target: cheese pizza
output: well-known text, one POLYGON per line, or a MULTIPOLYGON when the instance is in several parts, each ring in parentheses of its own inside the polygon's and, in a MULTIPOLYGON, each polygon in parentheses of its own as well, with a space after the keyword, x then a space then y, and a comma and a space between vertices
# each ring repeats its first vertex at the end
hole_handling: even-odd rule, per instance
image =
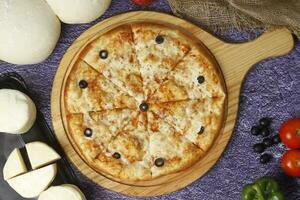
POLYGON ((64 99, 67 133, 69 138, 75 146, 77 151, 92 168, 100 173, 114 177, 120 180, 139 181, 148 180, 181 171, 191 166, 204 157, 213 144, 222 126, 226 96, 221 75, 217 64, 204 46, 180 31, 160 24, 150 23, 135 23, 117 27, 103 34, 89 43, 83 50, 67 76, 64 91, 64 99))

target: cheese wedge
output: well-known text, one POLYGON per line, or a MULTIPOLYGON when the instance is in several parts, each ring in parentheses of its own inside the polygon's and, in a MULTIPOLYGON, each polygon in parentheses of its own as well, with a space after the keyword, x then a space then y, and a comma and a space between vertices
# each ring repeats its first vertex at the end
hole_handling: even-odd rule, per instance
POLYGON ((26 144, 26 148, 31 165, 33 169, 36 169, 49 164, 53 163, 61 158, 59 154, 52 148, 46 144, 42 142, 36 141, 38 142, 33 142, 26 144))
POLYGON ((9 156, 4 166, 3 170, 3 174, 4 180, 8 180, 9 179, 25 173, 27 172, 26 166, 19 150, 17 148, 13 150, 9 156))
POLYGON ((80 190, 76 186, 72 185, 63 185, 59 186, 53 186, 48 189, 40 194, 38 200, 86 200, 86 199, 80 190))
POLYGON ((56 164, 52 164, 47 166, 30 172, 16 177, 11 179, 7 180, 8 184, 19 194, 23 197, 26 198, 33 198, 39 196, 41 192, 42 192, 51 184, 55 177, 57 172, 57 166, 56 164))

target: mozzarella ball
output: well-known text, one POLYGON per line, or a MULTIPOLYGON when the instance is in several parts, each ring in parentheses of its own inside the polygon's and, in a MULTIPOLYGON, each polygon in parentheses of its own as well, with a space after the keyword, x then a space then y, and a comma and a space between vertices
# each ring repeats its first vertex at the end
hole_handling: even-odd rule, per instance
POLYGON ((50 55, 55 47, 60 35, 61 25, 59 20, 53 12, 49 5, 43 0, 1 0, 0 5, 0 60, 15 64, 35 64, 43 61, 50 55))
POLYGON ((35 121, 36 117, 36 108, 34 102, 25 94, 17 90, 5 89, 0 89, 0 132, 15 134, 19 134, 26 133, 33 125, 35 121))
POLYGON ((47 0, 48 3, 56 14, 60 19, 62 21, 65 23, 72 24, 84 23, 88 23, 96 19, 102 15, 108 8, 111 2, 111 0, 47 0))
POLYGON ((57 186, 53 186, 51 187, 47 190, 41 193, 41 194, 38 199, 39 200, 72 200, 86 200, 86 199, 83 194, 78 187, 77 187, 73 185, 64 184, 66 185, 57 186))

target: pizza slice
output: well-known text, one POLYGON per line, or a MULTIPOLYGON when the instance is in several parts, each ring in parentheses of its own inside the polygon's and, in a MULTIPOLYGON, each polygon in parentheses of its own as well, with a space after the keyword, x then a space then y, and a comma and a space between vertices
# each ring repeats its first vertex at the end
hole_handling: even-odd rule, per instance
POLYGON ((78 114, 72 114, 68 115, 68 128, 76 144, 81 147, 81 153, 88 162, 96 169, 101 169, 100 172, 109 174, 113 176, 130 180, 147 179, 151 179, 151 173, 150 168, 146 166, 148 163, 144 161, 148 147, 149 138, 146 129, 146 118, 144 113, 140 113, 127 109, 116 109, 106 111, 92 112, 88 115, 78 114))
POLYGON ((118 161, 114 159, 110 156, 107 156, 108 152, 108 146, 112 140, 113 136, 110 131, 107 127, 90 118, 90 116, 81 114, 69 114, 68 117, 68 129, 71 134, 72 138, 76 145, 80 147, 80 153, 89 164, 95 169, 101 169, 100 173, 105 173, 110 174, 113 176, 118 176, 122 169, 122 165, 118 161))
POLYGON ((119 87, 125 92, 136 98, 136 99, 140 104, 144 99, 143 87, 142 79, 140 75, 140 69, 138 61, 137 62, 134 46, 131 28, 125 25, 114 29, 96 39, 92 42, 85 48, 84 52, 81 53, 80 57, 99 72, 101 73, 119 87))
POLYGON ((123 166, 122 170, 119 176, 122 179, 137 180, 146 180, 151 178, 150 162, 147 158, 148 154, 147 154, 149 146, 149 135, 147 131, 147 117, 145 113, 140 112, 136 117, 131 119, 129 123, 125 126, 121 130, 108 147, 111 154, 114 158, 120 160, 123 166))
POLYGON ((151 170, 152 174, 152 178, 171 173, 174 173, 185 169, 191 166, 200 159, 204 155, 203 151, 176 131, 172 126, 167 123, 160 117, 156 114, 150 111, 147 112, 148 118, 148 131, 150 135, 149 152, 151 157, 152 165, 151 170))
MULTIPOLYGON (((122 179, 135 180, 140 179, 145 180, 151 178, 151 173, 149 163, 145 161, 145 157, 148 149, 149 141, 149 136, 147 132, 147 122, 146 113, 138 112, 131 110, 124 109, 120 110, 101 112, 97 112, 91 113, 91 117, 98 123, 102 123, 112 132, 114 136, 111 141, 107 147, 106 157, 115 159, 121 167, 118 177, 122 179)), ((102 154, 99 160, 102 162, 104 158, 102 154)), ((110 171, 107 168, 106 171, 110 171)))
POLYGON ((187 54, 190 49, 189 41, 186 36, 178 31, 171 29, 167 28, 164 26, 153 24, 136 23, 132 25, 132 28, 136 51, 138 60, 140 64, 140 70, 144 85, 144 90, 146 98, 150 96, 159 86, 164 80, 167 75, 182 58, 187 54))
POLYGON ((68 127, 69 132, 74 142, 83 149, 82 153, 88 160, 95 159, 98 153, 107 151, 109 145, 115 137, 123 127, 127 126, 131 120, 136 119, 137 113, 129 109, 114 109, 116 110, 99 111, 95 112, 91 112, 88 114, 71 114, 67 115, 68 127))
POLYGON ((204 151, 206 151, 210 148, 220 129, 222 122, 223 114, 223 99, 214 98, 212 99, 192 100, 173 102, 168 102, 159 104, 155 104, 151 105, 150 110, 161 118, 166 122, 172 126, 176 131, 184 136, 188 140, 192 142, 199 147, 204 151))
POLYGON ((218 72, 217 66, 210 57, 209 55, 206 55, 206 51, 200 49, 200 47, 193 47, 189 53, 181 60, 169 74, 164 81, 153 95, 149 99, 149 103, 156 102, 160 102, 177 101, 190 99, 192 100, 206 98, 225 97, 224 90, 222 84, 222 78, 219 71, 218 72))
POLYGON ((72 138, 71 142, 72 141, 78 146, 81 151, 80 152, 89 162, 93 162, 98 156, 106 151, 108 145, 111 141, 113 136, 110 132, 107 127, 103 126, 98 126, 97 122, 91 119, 88 115, 80 114, 67 114, 68 128, 69 134, 72 138))
POLYGON ((86 112, 92 110, 98 110, 120 108, 133 108, 137 107, 137 103, 134 98, 130 96, 126 93, 122 91, 108 79, 87 64, 83 61, 79 60, 74 66, 65 87, 65 102, 67 110, 71 113, 79 113, 86 112))

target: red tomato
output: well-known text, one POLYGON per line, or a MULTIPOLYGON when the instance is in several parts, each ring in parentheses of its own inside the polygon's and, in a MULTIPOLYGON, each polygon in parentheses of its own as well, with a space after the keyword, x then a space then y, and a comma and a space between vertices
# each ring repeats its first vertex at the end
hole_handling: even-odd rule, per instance
POLYGON ((300 177, 300 150, 288 150, 283 156, 281 161, 281 165, 283 169, 287 175, 296 177, 300 177))
POLYGON ((142 6, 147 6, 151 4, 151 2, 152 4, 154 0, 132 0, 134 3, 142 6))
POLYGON ((297 149, 300 148, 300 119, 294 118, 296 119, 291 119, 285 122, 281 125, 280 132, 280 137, 282 142, 288 147, 293 149, 297 149))

